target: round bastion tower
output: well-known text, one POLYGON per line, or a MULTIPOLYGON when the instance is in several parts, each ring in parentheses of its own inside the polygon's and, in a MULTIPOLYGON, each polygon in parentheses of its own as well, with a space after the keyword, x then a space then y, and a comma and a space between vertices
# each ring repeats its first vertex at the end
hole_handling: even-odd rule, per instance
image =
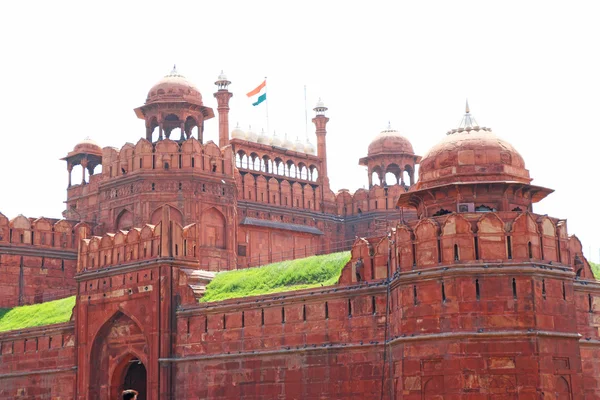
POLYGON ((402 221, 383 235, 356 240, 352 250, 352 259, 342 273, 340 283, 380 282, 388 287, 390 321, 385 331, 385 344, 382 357, 398 367, 393 380, 393 392, 408 398, 466 398, 476 394, 476 398, 491 398, 500 393, 502 398, 584 399, 585 374, 597 376, 595 368, 598 351, 592 339, 597 335, 597 325, 590 331, 588 321, 594 317, 597 288, 591 269, 584 259, 579 239, 568 235, 566 220, 534 213, 533 206, 553 191, 533 184, 523 158, 511 144, 495 135, 490 128, 478 126, 468 107, 461 124, 427 152, 420 162, 418 182, 399 196, 397 206, 415 209, 418 218, 402 221))

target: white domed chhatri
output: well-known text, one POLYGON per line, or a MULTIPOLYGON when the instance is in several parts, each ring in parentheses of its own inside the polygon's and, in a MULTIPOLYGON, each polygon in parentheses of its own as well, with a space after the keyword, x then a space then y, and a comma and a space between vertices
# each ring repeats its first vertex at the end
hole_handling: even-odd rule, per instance
POLYGON ((257 142, 261 144, 268 144, 269 142, 269 138, 263 128, 261 131, 261 132, 258 137, 257 142))
POLYGON ((274 132, 273 136, 271 137, 270 144, 273 146, 281 147, 282 146, 282 142, 280 137, 274 132))
POLYGON ((240 128, 239 123, 238 123, 231 133, 231 137, 235 139, 245 139, 246 137, 246 133, 240 128))
POLYGON ((294 143, 290 140, 289 139, 287 133, 284 136, 283 142, 282 143, 282 147, 286 148, 287 149, 293 149, 294 145, 294 143))
POLYGON ((305 147, 301 140, 297 137, 296 141, 293 148, 295 151, 304 153, 305 151, 305 147))
POLYGON ((246 140, 250 141, 255 142, 258 140, 258 136, 252 129, 250 125, 249 128, 247 132, 246 133, 246 140))
POLYGON ((305 147, 305 151, 307 154, 316 155, 316 150, 314 145, 310 142, 308 138, 306 140, 305 147))

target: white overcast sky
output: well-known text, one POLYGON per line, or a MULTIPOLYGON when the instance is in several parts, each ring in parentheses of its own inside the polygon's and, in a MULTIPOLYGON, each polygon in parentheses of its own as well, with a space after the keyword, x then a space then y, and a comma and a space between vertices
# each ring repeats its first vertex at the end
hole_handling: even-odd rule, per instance
MULTIPOLYGON (((310 121, 314 104, 320 96, 329 108, 328 143, 330 181, 334 190, 345 188, 353 191, 367 184, 366 171, 357 165, 372 138, 389 123, 410 140, 420 156, 460 122, 467 96, 477 121, 514 145, 524 158, 535 184, 557 190, 533 210, 569 220, 569 232, 581 238, 587 258, 598 262, 600 244, 599 165, 600 60, 598 51, 600 3, 593 1, 387 1, 318 1, 201 1, 179 2, 121 1, 117 2, 7 1, 0 4, 0 113, 2 120, 0 163, 0 211, 12 218, 18 215, 60 217, 66 195, 67 177, 65 161, 58 161, 79 141, 89 135, 102 146, 120 147, 127 141, 135 143, 144 133, 144 123, 136 118, 132 109, 144 103, 148 89, 176 64, 179 71, 199 87, 206 105, 216 109, 214 81, 222 68, 232 82, 231 127, 238 121, 243 127, 266 128, 264 107, 252 107, 244 94, 268 76, 270 129, 293 138, 305 136, 304 84, 307 88, 310 121)), ((206 138, 217 139, 217 117, 206 124, 206 138)), ((313 124, 309 125, 309 138, 315 143, 313 124)))

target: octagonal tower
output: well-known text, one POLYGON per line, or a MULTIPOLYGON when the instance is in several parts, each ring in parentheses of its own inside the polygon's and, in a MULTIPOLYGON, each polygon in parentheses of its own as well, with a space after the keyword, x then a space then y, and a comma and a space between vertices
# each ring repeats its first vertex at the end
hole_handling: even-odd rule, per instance
POLYGON ((198 141, 203 142, 204 121, 215 117, 212 109, 203 105, 202 96, 197 88, 178 72, 175 65, 171 72, 154 85, 149 91, 144 105, 134 110, 138 118, 146 120, 146 139, 151 142, 161 140, 165 138, 170 139, 171 134, 174 129, 180 129, 180 141, 191 138, 193 128, 198 128, 198 141), (158 128, 157 140, 153 140, 153 133, 158 128))

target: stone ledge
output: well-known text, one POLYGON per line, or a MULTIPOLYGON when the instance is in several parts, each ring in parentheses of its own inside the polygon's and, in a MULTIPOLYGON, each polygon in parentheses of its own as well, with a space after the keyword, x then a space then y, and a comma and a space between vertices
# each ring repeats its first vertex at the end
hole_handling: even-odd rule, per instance
MULTIPOLYGON (((331 350, 359 349, 373 347, 384 347, 384 342, 372 341, 368 343, 338 344, 305 345, 302 347, 295 347, 289 346, 282 349, 261 351, 227 353, 170 358, 160 358, 158 362, 165 363, 186 362, 210 360, 225 358, 233 358, 259 356, 279 355, 292 353, 331 350)), ((557 337, 567 339, 580 339, 581 335, 577 333, 568 333, 545 331, 495 331, 493 332, 462 332, 433 334, 429 334, 407 337, 400 337, 389 340, 386 344, 391 345, 398 343, 405 342, 432 340, 439 340, 465 338, 474 339, 490 339, 524 337, 534 337, 538 336, 547 337, 557 337)))
POLYGON ((61 249, 53 247, 46 247, 34 245, 0 245, 0 254, 21 255, 25 256, 53 258, 71 260, 77 260, 77 249, 61 249))
POLYGON ((69 321, 63 323, 47 325, 40 326, 15 330, 11 330, 3 332, 0 332, 0 341, 17 340, 24 339, 32 337, 38 337, 70 330, 74 332, 75 326, 73 321, 69 321))
POLYGON ((18 377, 35 375, 60 373, 67 372, 76 372, 78 367, 74 366, 73 367, 69 367, 53 369, 43 370, 39 370, 23 372, 17 372, 5 374, 0 374, 0 379, 8 379, 18 377))

